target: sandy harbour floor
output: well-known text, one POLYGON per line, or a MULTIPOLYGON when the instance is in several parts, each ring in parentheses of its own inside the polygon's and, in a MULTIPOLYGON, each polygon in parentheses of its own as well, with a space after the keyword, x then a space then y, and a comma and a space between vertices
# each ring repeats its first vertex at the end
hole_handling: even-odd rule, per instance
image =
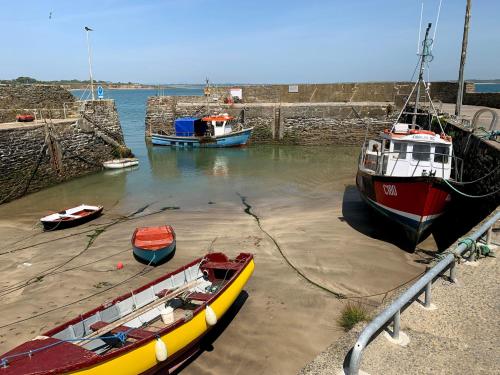
MULTIPOLYGON (((139 213, 108 227, 98 235, 85 251, 92 234, 106 223, 114 222, 123 215, 130 215, 119 203, 107 210, 103 216, 92 222, 72 229, 43 233, 34 222, 46 212, 18 212, 16 201, 0 207, 0 285, 2 305, 0 319, 0 353, 114 297, 137 287, 210 251, 223 251, 232 256, 242 252, 255 253, 256 269, 239 301, 239 308, 208 350, 203 352, 182 371, 186 374, 294 374, 343 333, 336 322, 341 308, 347 302, 313 285, 298 274, 285 260, 270 237, 260 229, 255 218, 244 212, 245 205, 235 202, 208 204, 203 209, 191 210, 184 209, 159 211, 161 204, 155 203, 139 213), (121 282, 143 270, 145 266, 134 259, 130 247, 130 235, 137 226, 159 225, 163 223, 173 224, 177 234, 177 252, 169 262, 97 296, 13 325, 4 326, 12 322, 25 319, 80 299, 121 282), (56 270, 30 285, 17 289, 16 285, 58 266, 56 270), (125 268, 116 271, 117 261, 123 262, 125 268)), ((386 241, 372 238, 379 220, 370 213, 351 186, 343 192, 320 198, 289 197, 248 200, 252 212, 259 217, 263 229, 274 238, 289 261, 310 279, 338 293, 350 296, 381 294, 365 300, 374 305, 384 297, 383 293, 416 276, 424 270, 419 253, 411 254, 386 241)))

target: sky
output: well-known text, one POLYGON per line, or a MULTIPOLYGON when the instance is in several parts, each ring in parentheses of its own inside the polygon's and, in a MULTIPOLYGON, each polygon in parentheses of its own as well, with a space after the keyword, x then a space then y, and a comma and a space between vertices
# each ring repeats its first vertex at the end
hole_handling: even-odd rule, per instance
MULTIPOLYGON (((79 1, 57 0, 0 0, 0 79, 11 79, 20 76, 30 76, 40 80, 87 79, 89 75, 85 26, 95 29, 90 34, 95 79, 113 81, 151 83, 203 83, 206 76, 214 83, 302 83, 409 80, 415 67, 420 13, 422 0, 274 0, 228 1, 206 0, 95 0, 79 1)), ((500 0, 472 0, 468 55, 465 73, 466 78, 487 79, 500 78, 500 0)), ((434 59, 428 72, 431 80, 456 80, 458 73, 466 0, 443 0, 433 50, 434 59)), ((423 25, 432 21, 434 32, 439 0, 424 0, 423 25)))

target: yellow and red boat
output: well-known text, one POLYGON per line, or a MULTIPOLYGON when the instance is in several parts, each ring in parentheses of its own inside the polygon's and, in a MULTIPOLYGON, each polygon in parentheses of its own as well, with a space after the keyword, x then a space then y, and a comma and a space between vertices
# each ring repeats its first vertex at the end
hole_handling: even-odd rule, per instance
POLYGON ((93 374, 138 374, 155 371, 165 366, 170 372, 185 362, 197 349, 200 341, 226 312, 240 294, 254 270, 253 254, 242 253, 232 260, 222 253, 210 253, 125 295, 121 296, 45 333, 30 341, 24 343, 0 357, 0 375, 23 374, 39 375, 64 373, 88 375, 93 374))

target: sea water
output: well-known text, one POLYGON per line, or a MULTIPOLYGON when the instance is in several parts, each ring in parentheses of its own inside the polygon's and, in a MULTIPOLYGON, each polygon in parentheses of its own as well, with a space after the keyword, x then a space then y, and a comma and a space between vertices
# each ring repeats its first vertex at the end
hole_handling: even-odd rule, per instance
MULTIPOLYGON (((359 147, 322 146, 316 147, 261 145, 250 145, 246 147, 221 149, 179 149, 162 146, 153 146, 145 140, 145 118, 147 97, 158 94, 156 90, 107 90, 104 96, 115 100, 126 144, 140 161, 139 168, 127 170, 106 170, 78 178, 29 195, 10 204, 15 210, 55 210, 83 203, 90 204, 103 204, 105 208, 117 205, 126 212, 151 204, 192 209, 198 209, 210 204, 229 202, 240 203, 240 194, 253 199, 280 197, 325 198, 337 193, 341 198, 346 185, 353 184, 359 147)), ((202 95, 202 89, 177 89, 164 93, 168 95, 202 95)), ((75 91, 75 96, 80 97, 81 92, 75 91)))

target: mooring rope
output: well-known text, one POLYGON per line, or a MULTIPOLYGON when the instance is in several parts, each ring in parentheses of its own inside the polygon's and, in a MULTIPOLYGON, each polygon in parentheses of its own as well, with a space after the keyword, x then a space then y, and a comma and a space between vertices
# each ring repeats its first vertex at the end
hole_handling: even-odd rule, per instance
POLYGON ((459 194, 468 198, 483 198, 496 194, 500 192, 500 189, 496 189, 498 190, 485 194, 481 195, 473 195, 467 194, 458 190, 445 179, 442 180, 453 190, 459 194))
POLYGON ((22 319, 5 324, 0 326, 0 329, 7 327, 26 321, 42 316, 47 314, 70 306, 89 299, 98 295, 102 294, 123 284, 135 278, 136 277, 144 275, 154 270, 154 266, 147 270, 148 266, 146 265, 142 270, 135 274, 129 277, 114 285, 100 291, 74 301, 68 303, 45 311, 22 319))
POLYGON ((309 283, 328 293, 333 295, 339 299, 363 299, 380 296, 384 296, 404 286, 425 274, 426 270, 420 273, 408 280, 388 290, 374 294, 357 296, 355 295, 347 295, 333 290, 313 280, 297 267, 292 262, 285 253, 277 241, 273 236, 263 228, 259 217, 251 211, 252 206, 247 203, 246 197, 237 192, 237 193, 245 207, 244 211, 255 219, 260 230, 272 241, 282 257, 289 266, 300 276, 309 283))

